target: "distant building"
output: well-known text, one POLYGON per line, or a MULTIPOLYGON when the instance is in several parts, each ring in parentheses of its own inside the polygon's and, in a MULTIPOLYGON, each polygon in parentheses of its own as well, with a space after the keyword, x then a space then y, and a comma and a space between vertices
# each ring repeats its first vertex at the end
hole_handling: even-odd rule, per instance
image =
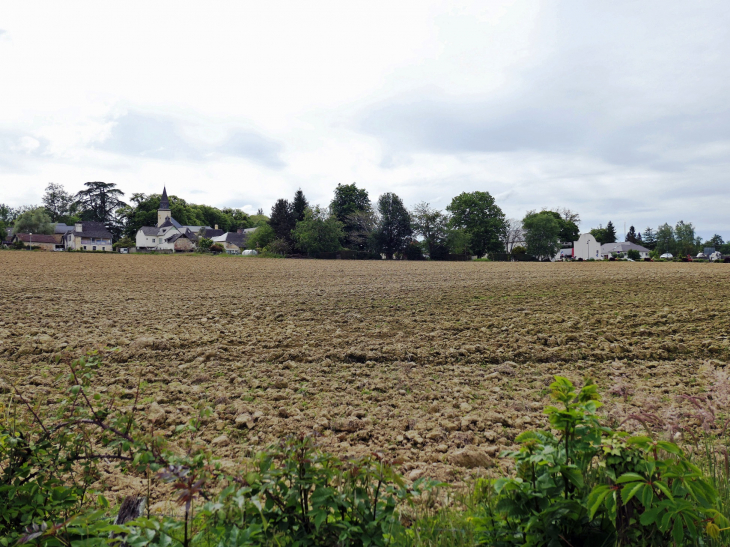
POLYGON ((601 245, 601 252, 602 258, 607 259, 611 257, 615 253, 624 255, 630 250, 635 250, 639 252, 641 258, 649 258, 650 250, 640 245, 630 242, 616 242, 614 243, 609 243, 601 245))
POLYGON ((592 234, 588 233, 581 235, 578 241, 574 242, 573 247, 573 259, 576 260, 580 259, 587 260, 591 259, 598 260, 602 259, 601 250, 601 246, 592 234))
POLYGON ((17 233, 12 238, 12 242, 21 241, 26 246, 31 246, 31 248, 37 247, 45 251, 56 251, 56 238, 52 235, 39 234, 17 233))
POLYGON ((149 250, 179 252, 188 252, 193 250, 197 244, 199 234, 204 230, 207 238, 209 232, 219 235, 224 234, 222 230, 214 230, 208 226, 185 226, 181 224, 171 216, 170 206, 166 188, 164 188, 158 212, 158 219, 157 226, 151 227, 141 227, 136 234, 136 246, 138 250, 149 250))
POLYGON ((246 235, 240 232, 228 232, 212 238, 213 242, 222 245, 228 254, 240 254, 245 248, 246 235))
POLYGON ((64 245, 67 250, 79 250, 112 252, 112 235, 101 222, 83 221, 75 224, 74 227, 66 232, 63 239, 64 245))

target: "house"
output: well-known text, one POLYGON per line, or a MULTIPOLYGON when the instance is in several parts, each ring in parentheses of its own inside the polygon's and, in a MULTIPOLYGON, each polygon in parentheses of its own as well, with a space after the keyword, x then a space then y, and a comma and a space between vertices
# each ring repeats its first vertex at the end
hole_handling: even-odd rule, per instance
POLYGON ((611 257, 615 253, 625 255, 630 250, 635 250, 639 252, 641 259, 649 258, 650 250, 640 245, 630 242, 617 242, 615 243, 609 243, 601 245, 601 252, 602 258, 607 259, 611 257))
POLYGON ((240 254, 245 248, 246 235, 240 232, 227 232, 222 235, 211 238, 213 242, 222 245, 228 254, 240 254))
POLYGON ((12 242, 21 241, 26 247, 29 246, 32 248, 37 247, 45 251, 56 251, 56 238, 52 235, 21 233, 13 235, 12 242))
POLYGON ((112 252, 112 235, 101 222, 83 221, 75 224, 73 229, 67 231, 63 239, 66 250, 76 250, 99 251, 112 252))
POLYGON ((184 226, 174 219, 171 215, 169 200, 164 187, 158 213, 158 221, 155 227, 141 227, 136 234, 136 246, 138 250, 150 250, 170 252, 186 252, 194 250, 198 240, 198 234, 205 232, 205 237, 211 237, 207 235, 210 231, 216 236, 225 233, 221 230, 214 230, 208 226, 184 226))
POLYGON ((587 260, 591 259, 598 260, 602 259, 601 252, 601 246, 592 234, 587 233, 581 235, 578 241, 574 242, 573 247, 573 259, 576 260, 582 259, 583 260, 587 260))

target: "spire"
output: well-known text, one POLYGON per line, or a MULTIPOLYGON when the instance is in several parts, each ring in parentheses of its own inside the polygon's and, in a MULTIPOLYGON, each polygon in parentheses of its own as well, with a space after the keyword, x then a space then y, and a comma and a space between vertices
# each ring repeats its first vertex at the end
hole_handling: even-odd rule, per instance
POLYGON ((166 191, 166 187, 163 187, 163 192, 159 208, 159 210, 170 210, 170 207, 167 194, 166 191))

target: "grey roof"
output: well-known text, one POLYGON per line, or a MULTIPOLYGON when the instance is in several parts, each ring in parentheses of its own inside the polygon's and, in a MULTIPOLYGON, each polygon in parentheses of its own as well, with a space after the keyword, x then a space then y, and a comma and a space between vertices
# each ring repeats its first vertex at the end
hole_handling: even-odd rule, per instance
POLYGON ((235 245, 239 247, 243 247, 246 238, 244 234, 240 234, 236 232, 228 232, 220 236, 213 238, 215 242, 224 242, 229 243, 235 245))
POLYGON ((199 233, 202 228, 209 229, 213 229, 209 226, 199 226, 187 225, 183 227, 187 229, 188 229, 194 233, 196 234, 199 233))
POLYGON ((80 237, 103 238, 111 239, 112 235, 101 222, 84 221, 80 223, 83 229, 79 232, 74 227, 74 235, 80 237))
POLYGON ((245 234, 250 234, 254 232, 258 229, 258 227, 255 227, 251 228, 243 229, 242 233, 245 234))
POLYGON ((215 237, 223 235, 225 233, 223 230, 217 229, 206 228, 205 232, 204 237, 209 239, 215 237))
POLYGON ((149 236, 156 236, 158 232, 159 229, 156 227, 150 227, 144 226, 140 228, 144 235, 149 236))
POLYGON ((64 234, 71 230, 75 229, 73 228, 75 227, 67 225, 64 223, 56 223, 54 229, 54 233, 57 234, 64 234))
POLYGON ((601 254, 607 254, 613 252, 626 252, 631 249, 646 253, 650 252, 649 249, 631 242, 617 242, 615 243, 606 243, 601 246, 601 254))
POLYGON ((158 210, 170 210, 170 207, 168 198, 166 190, 166 187, 163 187, 163 192, 160 204, 158 210))

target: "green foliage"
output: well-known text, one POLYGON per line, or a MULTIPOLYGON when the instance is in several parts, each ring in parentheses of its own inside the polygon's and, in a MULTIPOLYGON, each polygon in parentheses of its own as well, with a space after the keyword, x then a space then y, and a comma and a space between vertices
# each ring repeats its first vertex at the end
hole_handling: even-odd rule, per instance
POLYGON ((595 238, 598 243, 602 245, 608 243, 616 243, 616 235, 615 228, 612 222, 613 221, 609 221, 606 227, 599 226, 599 228, 595 228, 590 230, 590 232, 595 238))
POLYGON ((304 220, 298 223, 292 233, 297 246, 309 254, 325 252, 337 252, 340 248, 340 240, 344 235, 343 224, 334 217, 329 215, 317 206, 307 210, 304 220))
POLYGON ((641 256, 640 252, 636 249, 629 249, 627 252, 627 258, 629 258, 633 260, 640 260, 641 256))
POLYGON ((490 252, 503 252, 506 227, 504 214, 496 204, 494 198, 487 192, 477 192, 467 193, 465 192, 453 198, 447 209, 451 214, 449 224, 451 228, 462 230, 469 236, 469 244, 471 251, 479 257, 481 257, 490 252))
POLYGON ((415 206, 411 214, 412 224, 413 230, 415 234, 422 237, 425 249, 431 259, 438 259, 440 254, 444 254, 448 255, 447 241, 448 229, 448 217, 438 210, 434 209, 427 203, 421 202, 415 206))
MULTIPOLYGON (((448 251, 457 255, 468 255, 472 250, 472 243, 471 245, 472 238, 470 233, 464 229, 449 229, 447 233, 446 243, 448 251)), ((446 260, 449 257, 445 257, 446 260)))
POLYGON ((641 244, 650 250, 654 250, 657 244, 656 235, 655 231, 651 228, 647 227, 642 235, 642 242, 641 244))
POLYGON ((296 218, 293 206, 288 200, 282 199, 278 199, 275 203, 271 211, 271 215, 269 223, 274 232, 276 238, 291 243, 292 239, 291 231, 295 228, 296 218))
POLYGON ((532 430, 516 437, 522 448, 502 455, 516 460, 516 477, 496 479, 492 484, 494 494, 478 524, 483 543, 494 545, 669 545, 693 545, 719 535, 721 527, 727 526, 726 519, 718 510, 718 494, 696 465, 691 463, 676 444, 666 441, 655 441, 647 437, 632 437, 601 425, 596 412, 601 405, 596 385, 589 379, 578 393, 568 379, 557 376, 551 387, 551 398, 558 404, 545 409, 553 432, 532 430))
POLYGON ((673 227, 666 223, 658 227, 655 236, 656 240, 655 249, 661 254, 669 253, 676 255, 677 251, 677 247, 675 233, 673 227))
POLYGON ((114 243, 113 246, 114 249, 125 248, 130 248, 135 247, 136 244, 131 238, 125 237, 114 243))
POLYGON ((40 207, 35 209, 27 211, 19 215, 14 222, 13 231, 14 234, 21 233, 29 233, 50 235, 54 233, 54 224, 44 208, 40 207))
POLYGON ((334 197, 330 205, 330 210, 333 217, 342 224, 342 243, 348 248, 355 250, 366 250, 366 244, 361 236, 362 222, 361 213, 372 213, 372 207, 367 190, 358 188, 355 183, 347 185, 339 184, 335 190, 334 197))
POLYGON ((378 199, 378 222, 372 235, 375 251, 384 253, 387 259, 392 259, 396 253, 402 252, 408 243, 413 232, 409 213, 398 196, 392 193, 385 193, 378 199))
POLYGON ((45 208, 52 222, 63 222, 69 224, 73 223, 72 221, 78 211, 74 196, 70 193, 66 191, 62 184, 49 183, 46 189, 42 200, 45 208))
POLYGON ((267 247, 270 243, 276 239, 276 235, 274 231, 268 223, 264 223, 256 227, 258 228, 247 237, 246 244, 247 248, 254 249, 262 249, 267 247))
POLYGON ((523 226, 527 248, 527 252, 532 256, 539 258, 551 258, 557 254, 560 248, 559 242, 561 227, 561 218, 555 218, 556 213, 545 211, 538 213, 532 211, 527 213, 523 220, 523 226))
POLYGON ((219 243, 213 243, 209 248, 208 250, 213 253, 221 253, 225 252, 225 250, 224 246, 219 243))
POLYGON ((214 243, 212 239, 203 237, 200 237, 198 243, 198 249, 203 252, 208 252, 212 247, 214 243))

